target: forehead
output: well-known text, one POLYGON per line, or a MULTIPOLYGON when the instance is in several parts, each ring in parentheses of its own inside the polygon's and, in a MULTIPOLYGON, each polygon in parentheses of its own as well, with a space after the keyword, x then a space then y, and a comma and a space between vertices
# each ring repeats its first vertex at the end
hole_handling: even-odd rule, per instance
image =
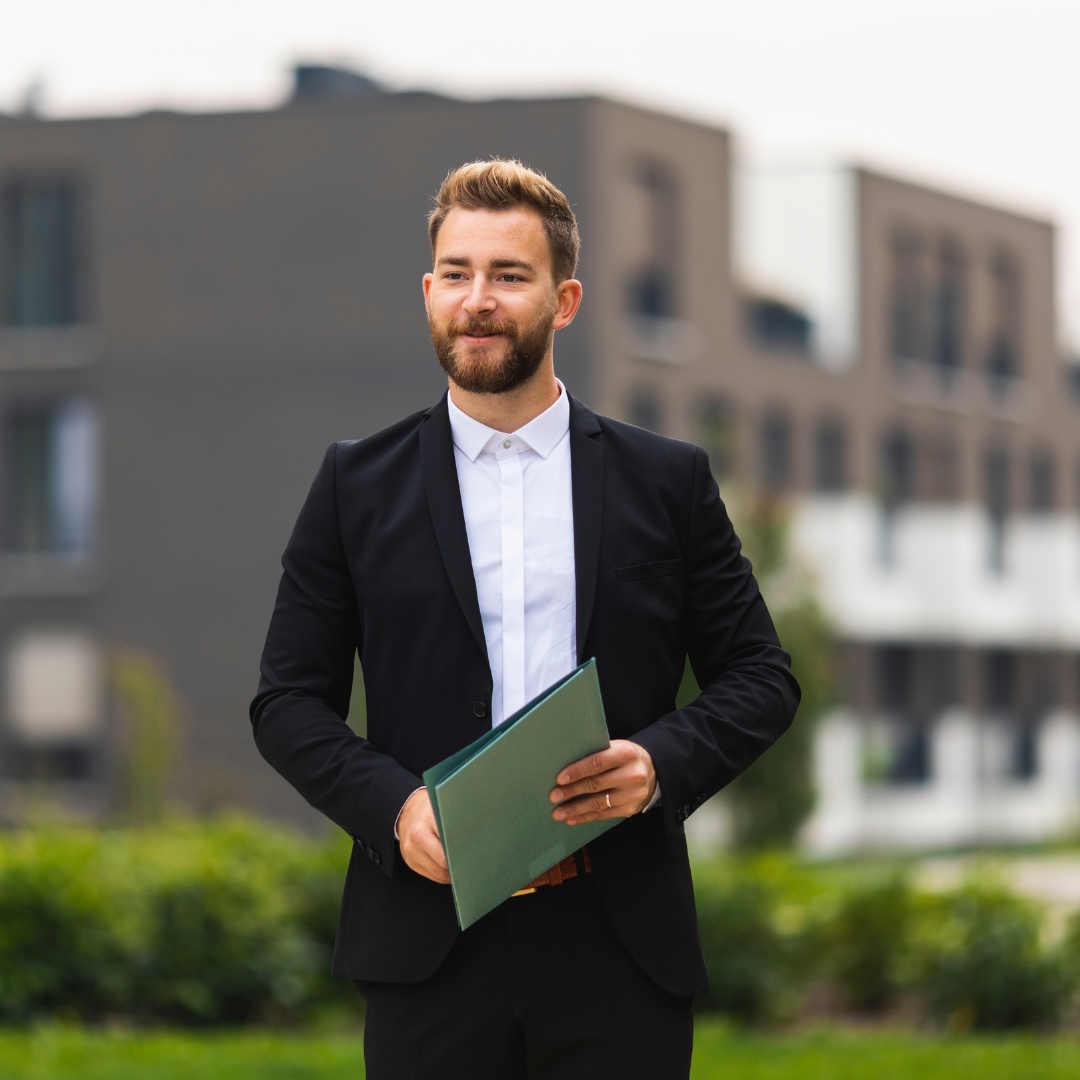
POLYGON ((438 234, 435 253, 436 260, 441 257, 463 257, 478 263, 496 259, 519 258, 536 266, 548 267, 551 259, 550 246, 540 214, 528 207, 517 207, 507 210, 468 209, 454 206, 447 215, 438 234))

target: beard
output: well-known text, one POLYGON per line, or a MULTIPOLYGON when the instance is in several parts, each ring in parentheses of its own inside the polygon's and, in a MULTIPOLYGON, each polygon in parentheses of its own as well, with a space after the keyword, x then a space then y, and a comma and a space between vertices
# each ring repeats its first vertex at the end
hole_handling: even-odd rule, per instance
POLYGON ((440 365, 454 383, 462 390, 473 393, 498 394, 512 391, 527 382, 537 371, 546 354, 551 340, 554 312, 544 312, 523 328, 511 320, 500 321, 480 319, 457 320, 441 326, 431 318, 429 324, 434 348, 440 365), (458 339, 463 334, 481 336, 494 334, 501 335, 503 346, 498 341, 486 346, 465 347, 458 339))

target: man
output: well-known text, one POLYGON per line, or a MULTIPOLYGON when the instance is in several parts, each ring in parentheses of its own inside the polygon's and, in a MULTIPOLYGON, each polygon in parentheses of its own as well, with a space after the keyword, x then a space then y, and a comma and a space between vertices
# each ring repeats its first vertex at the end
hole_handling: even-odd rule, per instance
POLYGON ((744 769, 788 727, 800 694, 701 450, 600 416, 569 396, 553 372, 553 333, 571 323, 581 301, 576 220, 562 191, 515 160, 468 164, 446 178, 429 222, 434 269, 424 277, 424 294, 436 356, 449 377, 449 393, 437 405, 363 440, 330 446, 289 542, 251 715, 258 749, 310 802, 355 838, 335 947, 334 973, 354 979, 368 1003, 364 1053, 370 1078, 687 1077, 692 1046, 691 997, 706 989, 683 826, 685 818, 744 769), (588 657, 595 657, 612 746, 553 777, 552 814, 568 826, 598 818, 626 819, 462 933, 457 927, 445 859, 421 773, 469 743, 588 657), (357 649, 366 679, 368 738, 355 736, 345 722, 357 649), (687 654, 703 690, 691 706, 674 708, 687 654))

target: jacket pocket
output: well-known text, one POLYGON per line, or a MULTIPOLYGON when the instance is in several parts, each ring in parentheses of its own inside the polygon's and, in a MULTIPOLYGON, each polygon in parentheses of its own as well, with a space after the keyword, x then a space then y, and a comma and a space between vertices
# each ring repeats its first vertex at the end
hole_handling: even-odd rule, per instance
POLYGON ((677 558, 627 566, 615 569, 615 583, 624 583, 676 576, 680 575, 682 570, 682 558, 677 558))

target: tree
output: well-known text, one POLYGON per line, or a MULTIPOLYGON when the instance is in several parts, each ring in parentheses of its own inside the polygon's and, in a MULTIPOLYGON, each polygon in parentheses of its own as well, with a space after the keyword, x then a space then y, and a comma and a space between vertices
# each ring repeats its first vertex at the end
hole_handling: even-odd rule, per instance
MULTIPOLYGON (((791 553, 788 509, 774 497, 729 497, 728 507, 774 621, 781 643, 791 656, 792 670, 802 689, 801 704, 790 730, 726 789, 724 796, 732 814, 734 845, 743 849, 790 845, 813 808, 812 745, 814 725, 833 697, 833 649, 828 621, 816 599, 812 575, 791 553)), ((687 705, 700 692, 688 662, 677 704, 687 705)))
POLYGON ((179 737, 179 702, 171 682, 161 665, 148 654, 125 648, 115 655, 112 666, 112 675, 126 737, 126 755, 123 800, 127 817, 134 823, 145 824, 158 820, 165 812, 168 786, 176 759, 179 737))

